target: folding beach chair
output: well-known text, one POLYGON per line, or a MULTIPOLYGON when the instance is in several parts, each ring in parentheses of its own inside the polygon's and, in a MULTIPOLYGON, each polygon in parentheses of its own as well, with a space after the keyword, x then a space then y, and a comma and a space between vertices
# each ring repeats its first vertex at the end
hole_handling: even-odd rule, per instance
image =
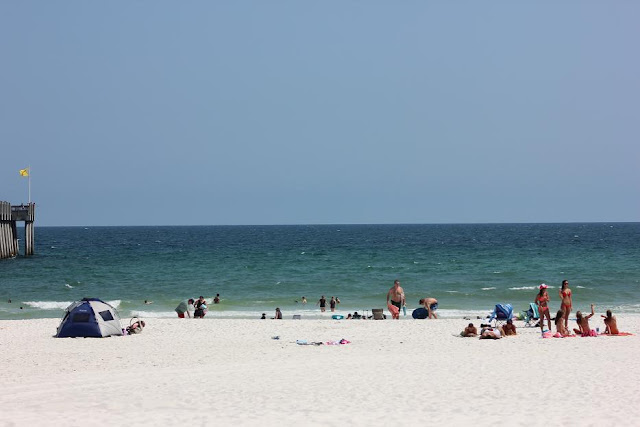
POLYGON ((529 303, 529 309, 523 312, 523 314, 525 322, 525 326, 528 327, 532 327, 536 326, 535 321, 539 320, 539 314, 537 304, 533 303, 529 303))
POLYGON ((493 321, 493 326, 496 327, 503 325, 509 320, 513 318, 513 308, 511 304, 496 304, 494 309, 490 316, 489 321, 490 325, 493 321))
POLYGON ((372 309, 373 320, 384 320, 385 318, 383 313, 383 309, 372 309))

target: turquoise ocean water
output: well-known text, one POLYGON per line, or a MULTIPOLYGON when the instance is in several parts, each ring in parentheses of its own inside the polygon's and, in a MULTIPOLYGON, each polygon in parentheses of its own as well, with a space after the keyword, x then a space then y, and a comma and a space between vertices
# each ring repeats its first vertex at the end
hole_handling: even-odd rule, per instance
POLYGON ((386 293, 397 277, 406 291, 409 310, 418 306, 418 300, 425 296, 438 297, 441 315, 448 317, 486 313, 497 303, 511 303, 517 311, 524 310, 534 298, 540 283, 548 283, 552 309, 559 308, 558 285, 567 278, 574 293, 574 309, 587 309, 592 301, 598 312, 610 308, 619 313, 640 313, 640 223, 594 223, 585 224, 381 225, 94 227, 36 227, 36 256, 0 260, 0 319, 23 319, 61 316, 65 307, 73 301, 85 297, 97 297, 114 304, 124 318, 136 314, 148 317, 175 317, 173 310, 182 299, 203 295, 209 301, 219 292, 223 301, 218 305, 211 304, 207 318, 254 318, 265 312, 272 316, 275 307, 281 307, 285 318, 299 313, 306 317, 323 317, 315 304, 321 295, 340 297, 339 314, 385 307, 386 293), (298 302, 305 295, 309 303, 305 305, 298 302))

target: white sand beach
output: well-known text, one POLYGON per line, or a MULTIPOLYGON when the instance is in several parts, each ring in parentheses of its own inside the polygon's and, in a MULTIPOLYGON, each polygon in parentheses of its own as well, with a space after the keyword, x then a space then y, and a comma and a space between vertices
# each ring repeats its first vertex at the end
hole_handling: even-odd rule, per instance
MULTIPOLYGON (((149 319, 142 334, 101 339, 53 339, 59 319, 0 321, 0 364, 3 368, 0 383, 0 426, 173 425, 368 425, 375 424, 492 425, 506 422, 511 425, 640 425, 639 316, 618 316, 619 327, 636 335, 624 337, 541 339, 538 328, 519 328, 519 335, 495 341, 454 337, 469 322, 462 319, 380 321, 344 320, 289 320, 149 319), (344 339, 352 342, 344 345, 300 346, 295 340, 326 341, 344 339)), ((591 327, 603 327, 600 317, 595 317, 591 327)))

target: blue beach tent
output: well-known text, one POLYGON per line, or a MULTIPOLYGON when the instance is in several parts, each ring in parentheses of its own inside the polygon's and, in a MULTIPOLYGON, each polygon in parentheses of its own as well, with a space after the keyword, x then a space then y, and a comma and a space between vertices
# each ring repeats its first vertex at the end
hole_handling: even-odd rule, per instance
POLYGON ((57 330, 56 337, 105 337, 115 335, 123 335, 120 318, 114 307, 107 303, 97 298, 85 298, 72 304, 65 310, 65 314, 57 330))

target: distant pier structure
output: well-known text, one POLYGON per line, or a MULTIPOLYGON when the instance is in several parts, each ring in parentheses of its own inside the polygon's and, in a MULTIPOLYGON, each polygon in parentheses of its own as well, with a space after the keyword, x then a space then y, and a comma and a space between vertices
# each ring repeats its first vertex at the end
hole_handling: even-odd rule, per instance
POLYGON ((9 202, 0 201, 0 259, 11 258, 19 255, 18 235, 17 226, 17 221, 24 221, 25 225, 24 248, 24 255, 29 256, 34 254, 35 241, 34 237, 35 203, 32 203, 12 206, 9 202))

